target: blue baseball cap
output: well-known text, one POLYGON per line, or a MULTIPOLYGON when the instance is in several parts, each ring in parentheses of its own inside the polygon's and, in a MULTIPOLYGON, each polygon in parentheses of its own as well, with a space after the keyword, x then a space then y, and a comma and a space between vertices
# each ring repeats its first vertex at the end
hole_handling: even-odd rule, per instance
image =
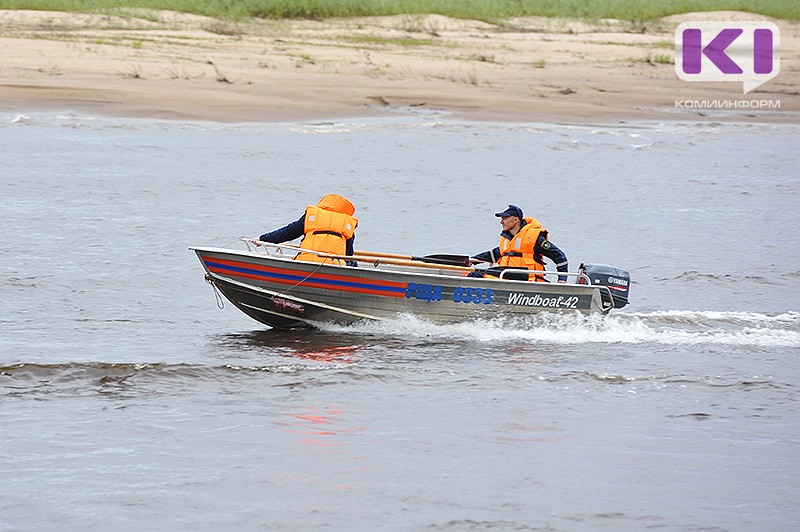
POLYGON ((503 217, 514 216, 520 219, 523 219, 523 211, 517 206, 510 204, 505 210, 501 212, 495 213, 495 216, 499 217, 503 217))

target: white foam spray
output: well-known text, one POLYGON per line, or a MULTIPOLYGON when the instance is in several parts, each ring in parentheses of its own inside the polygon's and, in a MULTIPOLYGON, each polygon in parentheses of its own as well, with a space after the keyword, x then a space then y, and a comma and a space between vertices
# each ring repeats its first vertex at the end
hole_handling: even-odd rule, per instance
POLYGON ((622 313, 606 316, 597 315, 585 316, 577 314, 542 314, 520 319, 501 318, 463 323, 437 324, 415 316, 405 315, 389 321, 367 322, 349 326, 326 326, 326 330, 359 334, 372 334, 419 338, 448 338, 486 342, 525 340, 535 342, 557 344, 576 344, 605 343, 685 345, 711 344, 772 347, 800 347, 800 312, 789 312, 776 315, 743 312, 689 311, 674 310, 645 313, 622 313))

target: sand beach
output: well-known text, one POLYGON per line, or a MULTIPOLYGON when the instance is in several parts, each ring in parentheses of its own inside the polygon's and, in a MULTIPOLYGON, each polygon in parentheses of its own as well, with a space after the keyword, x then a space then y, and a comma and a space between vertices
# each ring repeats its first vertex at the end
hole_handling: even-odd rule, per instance
POLYGON ((4 50, 0 68, 0 112, 21 113, 49 110, 134 117, 222 121, 285 121, 383 115, 409 111, 447 112, 448 116, 476 120, 582 123, 658 119, 757 120, 761 122, 796 122, 800 105, 800 24, 777 21, 781 31, 781 74, 744 96, 738 83, 690 83, 677 78, 674 63, 674 32, 686 20, 769 20, 762 16, 741 12, 690 13, 638 24, 613 20, 582 21, 540 18, 511 19, 497 24, 432 15, 337 19, 321 21, 289 20, 228 21, 171 12, 130 11, 114 15, 90 15, 55 12, 0 11, 0 45, 4 50), (676 106, 679 101, 713 99, 779 101, 779 108, 709 110, 676 106))

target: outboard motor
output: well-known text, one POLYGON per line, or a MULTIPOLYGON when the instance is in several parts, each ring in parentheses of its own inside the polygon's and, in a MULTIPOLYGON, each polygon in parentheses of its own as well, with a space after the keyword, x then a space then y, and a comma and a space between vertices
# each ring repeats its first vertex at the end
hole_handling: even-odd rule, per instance
POLYGON ((630 274, 626 271, 609 265, 599 264, 580 264, 580 272, 586 276, 580 276, 578 284, 587 284, 586 277, 590 279, 592 285, 602 285, 608 287, 612 296, 614 308, 621 308, 627 305, 630 287, 630 274))

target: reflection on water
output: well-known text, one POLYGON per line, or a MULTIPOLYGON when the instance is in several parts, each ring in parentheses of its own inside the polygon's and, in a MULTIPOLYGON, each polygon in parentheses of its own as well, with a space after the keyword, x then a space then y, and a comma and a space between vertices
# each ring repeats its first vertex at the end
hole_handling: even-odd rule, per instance
POLYGON ((237 333, 217 335, 211 338, 214 346, 228 355, 232 353, 240 357, 244 357, 255 362, 267 360, 275 356, 300 361, 335 364, 350 364, 358 361, 358 353, 368 348, 362 342, 358 342, 350 335, 307 330, 289 330, 268 329, 237 333))
POLYGON ((349 437, 365 429, 359 426, 348 426, 348 417, 341 408, 323 407, 316 405, 308 405, 296 411, 287 413, 288 421, 278 422, 282 429, 296 437, 301 444, 317 447, 339 446, 346 445, 348 438, 336 438, 336 436, 344 436, 349 437))
POLYGON ((350 335, 339 333, 328 333, 306 329, 291 330, 269 329, 258 329, 250 331, 215 335, 209 338, 212 344, 222 349, 240 350, 244 352, 255 352, 268 353, 274 350, 281 352, 294 350, 298 354, 320 352, 345 348, 352 348, 357 349, 364 346, 350 335))
POLYGON ((351 363, 355 361, 354 356, 359 349, 353 345, 346 347, 333 347, 322 350, 297 350, 293 356, 297 356, 302 359, 306 359, 321 362, 330 362, 351 363))

